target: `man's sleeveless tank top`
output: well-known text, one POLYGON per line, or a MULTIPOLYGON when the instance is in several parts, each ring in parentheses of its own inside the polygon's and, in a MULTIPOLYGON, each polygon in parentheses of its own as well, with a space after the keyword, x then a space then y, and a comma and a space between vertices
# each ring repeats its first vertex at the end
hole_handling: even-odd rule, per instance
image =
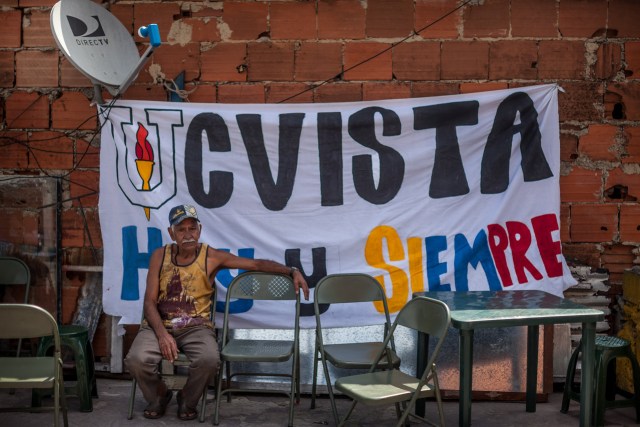
POLYGON ((192 326, 203 325, 211 327, 210 314, 212 295, 215 291, 209 281, 206 262, 207 258, 208 245, 201 244, 196 258, 191 264, 182 266, 175 265, 172 259, 172 244, 165 245, 162 265, 160 270, 159 285, 158 310, 165 326, 168 329, 179 329, 192 326))

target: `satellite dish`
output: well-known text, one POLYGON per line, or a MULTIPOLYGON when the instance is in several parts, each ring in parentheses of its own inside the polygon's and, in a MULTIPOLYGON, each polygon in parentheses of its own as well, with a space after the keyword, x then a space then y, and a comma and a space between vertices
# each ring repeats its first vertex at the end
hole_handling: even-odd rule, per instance
POLYGON ((115 96, 124 92, 137 76, 155 48, 161 44, 158 26, 153 24, 140 28, 139 35, 150 38, 150 45, 145 53, 140 57, 134 41, 129 32, 116 17, 104 8, 89 0, 60 0, 52 7, 50 21, 53 36, 58 46, 74 67, 90 79, 95 87, 95 97, 102 104, 100 85, 104 86, 111 94, 115 96))

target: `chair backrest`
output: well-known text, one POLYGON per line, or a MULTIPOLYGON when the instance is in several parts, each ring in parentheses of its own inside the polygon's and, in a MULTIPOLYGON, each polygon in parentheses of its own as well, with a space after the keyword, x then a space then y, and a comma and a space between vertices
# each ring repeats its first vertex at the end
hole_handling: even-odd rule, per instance
POLYGON ((38 306, 27 304, 0 304, 0 339, 37 338, 47 336, 54 336, 54 340, 56 348, 60 349, 60 344, 57 324, 54 318, 49 312, 38 306))
POLYGON ((30 283, 31 279, 29 269, 25 262, 18 258, 12 257, 0 257, 0 286, 25 286, 24 304, 28 303, 30 283))
POLYGON ((229 311, 232 299, 271 300, 290 300, 295 301, 295 321, 294 330, 296 335, 295 340, 298 341, 299 328, 300 306, 300 296, 295 291, 294 283, 290 276, 280 274, 249 271, 237 275, 231 282, 227 290, 224 316, 223 331, 223 343, 227 343, 227 338, 229 318, 229 311))

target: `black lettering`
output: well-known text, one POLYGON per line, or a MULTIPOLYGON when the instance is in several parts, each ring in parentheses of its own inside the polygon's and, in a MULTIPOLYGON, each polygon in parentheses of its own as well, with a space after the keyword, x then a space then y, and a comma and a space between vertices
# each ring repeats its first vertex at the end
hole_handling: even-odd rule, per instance
POLYGON ((321 195, 321 206, 338 206, 343 204, 343 173, 342 140, 342 120, 341 113, 338 112, 334 113, 319 113, 317 117, 318 129, 319 164, 321 195))
POLYGON ((507 189, 509 182, 509 164, 513 139, 514 135, 519 133, 521 137, 520 148, 522 158, 521 165, 525 182, 543 180, 553 175, 542 149, 541 135, 537 120, 538 116, 534 103, 526 93, 518 92, 510 95, 502 101, 497 110, 492 129, 486 144, 481 165, 481 194, 495 194, 503 192, 507 189), (520 124, 515 123, 518 113, 520 124))
POLYGON ((217 152, 227 152, 232 149, 227 126, 220 115, 211 113, 201 113, 196 115, 189 125, 185 143, 185 159, 184 170, 188 189, 195 202, 206 208, 216 208, 225 205, 232 195, 234 178, 232 172, 214 171, 209 171, 210 191, 206 191, 202 177, 203 169, 202 148, 203 142, 201 133, 205 132, 209 143, 209 150, 217 152))
POLYGON ((414 108, 414 129, 419 130, 436 128, 436 148, 429 192, 430 198, 442 198, 459 196, 469 193, 469 187, 461 157, 456 129, 457 126, 477 125, 479 104, 477 101, 466 101, 438 105, 418 107, 414 108))
POLYGON ((372 159, 372 155, 357 155, 353 157, 352 162, 354 185, 357 193, 364 199, 371 203, 380 205, 388 202, 393 199, 400 189, 404 178, 405 163, 401 155, 395 150, 382 144, 376 139, 374 118, 377 113, 382 116, 383 136, 393 136, 401 134, 401 123, 398 115, 394 111, 378 107, 367 107, 351 115, 348 122, 348 130, 351 137, 357 142, 366 147, 373 149, 378 153, 379 161, 379 176, 377 188, 374 177, 372 159))
POLYGON ((255 184, 262 202, 267 209, 274 211, 280 211, 286 206, 291 196, 296 176, 301 133, 304 113, 289 113, 279 115, 280 120, 279 125, 278 176, 276 181, 273 180, 265 145, 261 122, 261 116, 257 114, 240 114, 236 116, 239 128, 246 148, 255 184))

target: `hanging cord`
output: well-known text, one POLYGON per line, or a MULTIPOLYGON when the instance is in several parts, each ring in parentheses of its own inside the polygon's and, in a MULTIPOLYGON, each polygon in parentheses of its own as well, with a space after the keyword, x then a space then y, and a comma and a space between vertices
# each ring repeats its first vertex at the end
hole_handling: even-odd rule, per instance
POLYGON ((174 93, 180 97, 180 98, 189 102, 188 96, 196 90, 197 90, 197 86, 190 90, 180 89, 174 80, 170 79, 164 79, 163 77, 162 81, 165 88, 167 90, 174 93))

